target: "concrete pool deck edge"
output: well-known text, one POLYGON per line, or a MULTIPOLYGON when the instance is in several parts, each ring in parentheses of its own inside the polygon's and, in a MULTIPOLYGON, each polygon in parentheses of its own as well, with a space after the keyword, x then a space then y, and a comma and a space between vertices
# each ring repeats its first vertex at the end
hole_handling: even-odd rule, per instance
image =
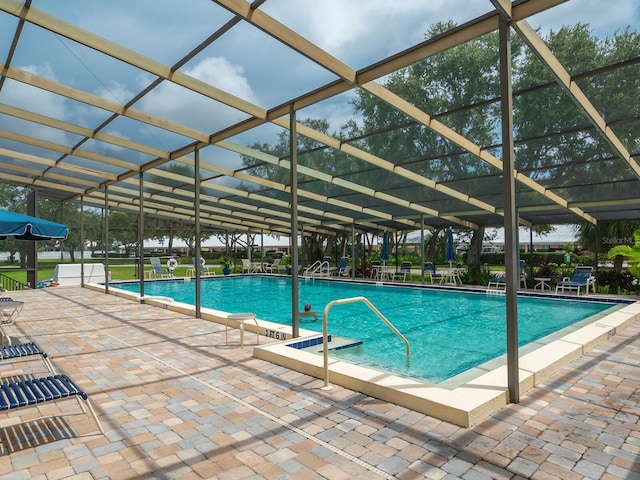
MULTIPOLYGON (((507 366, 501 366, 479 376, 456 388, 448 389, 373 369, 329 358, 329 383, 338 385, 465 427, 472 427, 508 404, 507 366)), ((521 355, 519 359, 520 391, 521 395, 542 382, 568 364, 591 350, 602 342, 640 319, 640 301, 626 305, 603 317, 596 316, 594 321, 529 353, 521 355)), ((258 319, 258 326, 246 323, 244 330, 274 339, 273 343, 256 346, 253 351, 254 357, 318 378, 324 378, 323 356, 292 348, 291 328, 258 319)), ((110 285, 108 293, 131 300, 138 301, 195 317, 195 306, 172 301, 164 297, 146 297, 142 299, 138 294, 118 289, 110 285)), ((227 319, 228 313, 211 309, 201 308, 201 318, 238 329, 239 323, 227 319)), ((295 342, 318 336, 317 332, 301 330, 295 342)), ((86 288, 104 292, 104 285, 86 284, 86 288)))

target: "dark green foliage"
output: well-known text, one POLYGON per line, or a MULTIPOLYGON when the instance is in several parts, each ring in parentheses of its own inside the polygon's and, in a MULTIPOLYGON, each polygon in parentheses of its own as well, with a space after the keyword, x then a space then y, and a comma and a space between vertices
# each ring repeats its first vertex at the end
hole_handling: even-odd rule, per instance
POLYGON ((489 268, 468 268, 459 275, 463 284, 474 285, 487 285, 489 281, 492 276, 490 272, 489 268))
POLYGON ((602 290, 607 290, 607 293, 614 294, 634 294, 638 295, 640 292, 640 280, 632 275, 628 270, 618 271, 611 269, 604 269, 598 271, 596 275, 597 286, 602 290))

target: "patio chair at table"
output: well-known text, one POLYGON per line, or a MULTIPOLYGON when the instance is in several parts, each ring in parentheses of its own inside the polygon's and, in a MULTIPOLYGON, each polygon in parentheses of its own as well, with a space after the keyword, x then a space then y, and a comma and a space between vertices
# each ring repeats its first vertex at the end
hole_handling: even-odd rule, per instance
MULTIPOLYGON (((504 274, 497 277, 491 278, 488 283, 488 288, 506 288, 506 277, 504 274)), ((519 283, 522 288, 526 288, 526 276, 524 271, 525 261, 520 259, 519 264, 519 283)))
POLYGON ((372 261, 371 264, 371 278, 378 280, 380 280, 382 276, 382 265, 380 261, 372 261))
POLYGON ((429 276, 430 283, 433 284, 434 279, 438 279, 441 284, 445 276, 442 274, 437 272, 434 263, 430 262, 424 262, 424 273, 425 277, 429 276))
POLYGON ((334 276, 345 276, 345 272, 348 272, 348 266, 349 258, 347 257, 342 257, 338 262, 336 267, 335 267, 331 269, 331 274, 334 276))
POLYGON ((252 263, 250 259, 241 259, 242 261, 242 273, 254 273, 256 272, 256 268, 254 263, 252 263))
POLYGON ((411 262, 402 262, 398 271, 395 272, 394 276, 394 280, 397 280, 401 279, 404 283, 406 280, 406 276, 410 273, 412 265, 411 262))
POLYGON ((281 258, 275 258, 271 264, 264 264, 264 269, 265 273, 278 273, 279 271, 280 264, 281 258))

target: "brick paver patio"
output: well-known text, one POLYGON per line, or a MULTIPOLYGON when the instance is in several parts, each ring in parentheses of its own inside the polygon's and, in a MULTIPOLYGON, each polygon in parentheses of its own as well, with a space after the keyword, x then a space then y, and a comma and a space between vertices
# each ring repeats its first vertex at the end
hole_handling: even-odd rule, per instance
MULTIPOLYGON (((15 342, 34 341, 49 354, 58 371, 67 374, 87 391, 107 434, 98 434, 94 420, 71 401, 6 412, 0 416, 0 479, 60 479, 64 478, 161 479, 354 479, 359 478, 438 479, 640 479, 640 324, 631 326, 522 397, 520 404, 510 405, 477 426, 466 429, 336 386, 330 391, 321 390, 322 381, 251 357, 251 348, 256 336, 247 335, 245 348, 224 344, 224 326, 76 287, 61 287, 11 294, 26 304, 16 324, 5 328, 15 342)), ((15 364, 0 363, 0 373, 5 379, 29 373, 45 374, 42 362, 35 358, 15 364)))

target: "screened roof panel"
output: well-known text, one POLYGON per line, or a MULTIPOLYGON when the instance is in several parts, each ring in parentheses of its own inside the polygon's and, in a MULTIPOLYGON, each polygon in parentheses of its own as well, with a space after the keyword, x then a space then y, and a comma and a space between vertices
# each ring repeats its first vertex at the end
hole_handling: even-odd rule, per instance
POLYGON ((118 160, 139 166, 145 164, 157 158, 164 151, 157 149, 146 149, 140 144, 132 144, 132 142, 122 141, 121 137, 111 138, 106 135, 99 137, 107 141, 98 140, 94 138, 88 140, 81 144, 81 149, 84 151, 102 155, 109 159, 118 160))
MULTIPOLYGON (((200 133, 205 136, 212 132, 220 130, 247 119, 248 115, 222 103, 190 90, 182 86, 165 81, 134 104, 133 108, 160 118, 170 118, 172 122, 183 125, 200 133)), ((186 72, 191 76, 207 83, 212 83, 207 72, 197 68, 186 72)), ((213 65, 213 69, 219 68, 213 65)))
POLYGON ((0 150, 2 181, 39 190, 41 195, 69 201, 86 195, 88 204, 104 205, 106 184, 110 207, 134 212, 139 204, 138 173, 143 172, 147 214, 194 222, 194 191, 199 177, 201 221, 221 228, 260 229, 282 233, 291 220, 291 159, 297 159, 299 223, 307 229, 380 231, 418 229, 422 217, 428 226, 503 224, 502 143, 497 29, 501 16, 510 23, 514 58, 513 86, 516 204, 522 223, 581 222, 637 215, 640 146, 639 95, 640 42, 637 34, 638 18, 576 0, 517 0, 509 13, 495 11, 496 2, 485 0, 455 0, 443 6, 430 2, 320 2, 311 6, 293 0, 150 2, 65 2, 0 0, 0 64, 0 150), (296 128, 295 155, 290 151, 290 128, 296 128), (297 124, 291 126, 290 111, 294 110, 297 124), (622 198, 618 211, 609 207, 622 198))
POLYGON ((299 53, 290 49, 279 41, 266 33, 245 23, 241 22, 227 31, 220 32, 219 37, 182 67, 181 71, 203 79, 214 86, 259 106, 268 107, 284 103, 290 99, 322 86, 337 79, 336 75, 299 53), (263 81, 268 76, 272 80, 268 82, 263 81), (267 57, 270 61, 264 62, 267 57))
MULTIPOLYGON (((12 116, 0 114, 0 128, 4 129, 7 133, 11 133, 25 138, 25 142, 16 142, 13 147, 19 151, 27 152, 32 149, 24 143, 29 139, 41 139, 58 145, 62 148, 67 147, 69 148, 77 143, 84 137, 67 132, 41 124, 12 116)), ((48 155, 54 157, 50 150, 45 150, 48 155)))
POLYGON ((480 0, 450 0, 446 6, 437 2, 428 2, 423 5, 417 5, 422 2, 372 2, 370 8, 362 9, 362 2, 333 0, 313 3, 267 1, 261 8, 266 13, 319 46, 335 57, 357 69, 366 67, 372 63, 371 58, 379 59, 385 58, 423 41, 430 25, 438 21, 451 18, 458 24, 464 23, 489 11, 491 6, 488 2, 480 0), (399 28, 404 31, 399 35, 399 28), (388 28, 380 28, 383 24, 388 28))
POLYGON ((106 39, 129 48, 160 62, 172 64, 182 56, 186 48, 197 45, 231 18, 229 13, 212 2, 201 2, 193 0, 184 0, 180 2, 161 0, 153 2, 133 2, 126 0, 111 0, 107 2, 88 2, 84 0, 68 0, 63 3, 44 0, 33 0, 32 5, 36 8, 106 39))
POLYGON ((166 128, 162 128, 164 122, 145 122, 123 116, 117 116, 108 126, 107 131, 116 136, 134 141, 143 145, 169 152, 173 151, 186 143, 190 143, 191 138, 185 135, 188 132, 186 128, 178 132, 175 132, 166 128))
POLYGON ((26 23, 22 33, 23 41, 18 44, 14 54, 12 65, 17 69, 30 71, 56 82, 74 87, 112 101, 123 102, 127 101, 132 92, 150 83, 151 79, 144 77, 143 71, 129 64, 124 63, 72 40, 42 28, 26 23), (29 45, 38 45, 35 53, 29 45), (58 62, 50 62, 53 57, 58 62))

